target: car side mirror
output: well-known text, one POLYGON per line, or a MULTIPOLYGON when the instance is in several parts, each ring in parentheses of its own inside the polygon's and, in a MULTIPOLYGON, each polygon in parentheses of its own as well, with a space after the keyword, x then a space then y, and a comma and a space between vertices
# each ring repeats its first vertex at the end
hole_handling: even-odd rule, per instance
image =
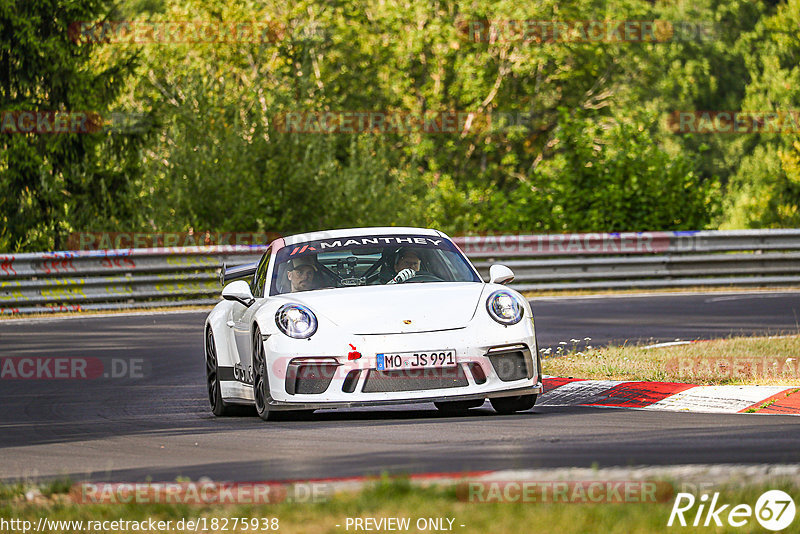
POLYGON ((238 280, 233 282, 232 282, 223 288, 222 293, 223 299, 238 302, 248 307, 252 305, 255 301, 255 299, 252 294, 249 284, 243 280, 238 280))
POLYGON ((503 265, 499 264, 495 264, 490 267, 489 275, 490 279, 490 283, 505 284, 509 283, 514 280, 514 275, 513 271, 509 268, 503 265))

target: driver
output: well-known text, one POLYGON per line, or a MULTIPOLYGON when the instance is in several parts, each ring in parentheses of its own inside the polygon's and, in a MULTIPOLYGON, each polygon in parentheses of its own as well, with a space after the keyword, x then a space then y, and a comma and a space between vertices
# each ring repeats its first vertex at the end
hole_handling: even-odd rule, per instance
POLYGON ((317 270, 313 256, 308 256, 300 257, 290 260, 290 268, 287 273, 287 277, 290 283, 292 292, 306 291, 314 288, 314 280, 317 270))
POLYGON ((394 267, 395 276, 386 283, 392 284, 405 281, 413 277, 421 269, 421 261, 419 256, 414 249, 402 248, 397 251, 394 267))
POLYGON ((396 255, 396 260, 394 266, 395 273, 398 274, 405 269, 411 269, 415 272, 419 271, 421 266, 421 261, 415 250, 406 248, 401 248, 396 255))

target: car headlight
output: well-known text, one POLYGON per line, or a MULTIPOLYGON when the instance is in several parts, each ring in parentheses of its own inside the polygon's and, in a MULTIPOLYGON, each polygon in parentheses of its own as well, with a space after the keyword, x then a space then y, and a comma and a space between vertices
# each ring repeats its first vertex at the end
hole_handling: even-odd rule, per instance
POLYGON ((512 325, 517 323, 523 318, 524 312, 524 307, 517 297, 505 290, 498 290, 491 294, 487 301, 487 309, 490 316, 499 323, 505 325, 512 325))
POLYGON ((281 331, 288 336, 294 338, 302 339, 311 337, 316 331, 317 327, 317 319, 311 310, 305 306, 298 304, 285 304, 279 308, 276 314, 276 324, 281 331))

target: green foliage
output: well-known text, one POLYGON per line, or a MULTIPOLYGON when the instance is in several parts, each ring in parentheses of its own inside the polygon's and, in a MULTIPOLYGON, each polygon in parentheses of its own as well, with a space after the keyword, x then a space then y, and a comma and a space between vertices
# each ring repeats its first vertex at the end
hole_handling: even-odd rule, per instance
POLYGON ((167 232, 188 230, 296 232, 335 227, 406 224, 437 227, 450 233, 654 230, 797 225, 798 208, 796 135, 674 134, 662 119, 673 111, 750 109, 763 111, 798 109, 799 0, 774 5, 746 0, 627 0, 515 2, 311 1, 125 0, 114 7, 102 0, 19 0, 1 3, 1 110, 115 110, 145 114, 148 126, 126 134, 0 136, 0 251, 58 248, 67 232, 107 230, 167 232), (103 19, 140 21, 272 22, 282 30, 269 42, 173 42, 78 44, 68 40, 70 22, 103 19), (507 20, 660 20, 669 31, 664 42, 539 42, 505 38, 475 41, 465 31, 469 23, 507 20), (473 127, 447 133, 286 133, 278 126, 283 113, 334 110, 415 113, 467 111, 480 114, 473 127))
POLYGON ((73 485, 72 479, 65 477, 63 478, 57 478, 40 485, 41 493, 45 496, 51 496, 57 494, 64 494, 69 493, 73 485))
MULTIPOLYGON (((780 133, 746 134, 736 141, 735 146, 742 154, 739 166, 731 181, 722 223, 725 228, 795 227, 800 225, 800 185, 797 162, 799 132, 796 125, 780 133)), ((795 113, 795 123, 800 122, 797 112, 800 106, 800 0, 791 0, 779 5, 775 14, 762 19, 754 31, 741 38, 754 53, 747 59, 751 81, 747 86, 742 108, 746 110, 758 110, 762 112, 795 113)))
POLYGON ((560 226, 565 230, 589 232, 612 231, 674 230, 701 227, 706 224, 709 211, 708 188, 694 172, 692 162, 682 155, 671 157, 654 143, 648 128, 655 120, 647 122, 619 120, 606 124, 578 115, 571 117, 562 109, 563 119, 559 139, 558 154, 550 163, 550 172, 554 178, 553 188, 557 197, 571 199, 559 215, 560 226))
MULTIPOLYGON (((33 133, 4 133, 0 138, 0 209, 2 223, 0 245, 10 250, 37 250, 61 247, 70 231, 92 225, 111 229, 132 224, 138 217, 134 186, 139 167, 137 155, 144 135, 119 136, 106 132, 96 133, 39 134, 33 133)), ((107 119, 127 76, 135 66, 134 56, 126 54, 104 63, 95 62, 92 45, 79 46, 70 40, 68 28, 72 21, 92 20, 105 16, 109 11, 109 3, 101 0, 86 0, 66 3, 53 0, 8 0, 0 4, 0 72, 0 110, 6 112, 49 111, 98 113, 107 119)))

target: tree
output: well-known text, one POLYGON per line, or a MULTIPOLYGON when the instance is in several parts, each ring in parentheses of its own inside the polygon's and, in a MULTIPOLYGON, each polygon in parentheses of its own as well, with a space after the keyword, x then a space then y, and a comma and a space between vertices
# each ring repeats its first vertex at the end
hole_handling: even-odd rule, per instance
POLYGON ((685 156, 672 157, 657 146, 652 139, 651 129, 657 125, 657 121, 636 117, 596 120, 583 113, 570 114, 562 108, 562 118, 558 133, 557 157, 542 169, 552 180, 553 196, 564 199, 557 217, 561 230, 592 232, 615 231, 675 230, 703 228, 710 220, 713 208, 709 196, 709 186, 701 181, 694 170, 694 163, 685 156))
POLYGON ((134 56, 125 55, 101 64, 93 58, 94 44, 77 44, 70 39, 69 24, 81 21, 96 21, 109 14, 111 3, 104 0, 82 0, 71 2, 52 0, 5 0, 0 5, 0 107, 3 112, 6 128, 0 136, 0 213, 3 229, 0 233, 0 246, 12 250, 60 249, 65 243, 67 234, 76 227, 92 226, 108 229, 131 224, 140 208, 134 186, 139 167, 136 157, 144 135, 114 135, 106 128, 113 105, 134 65, 134 56), (33 112, 36 118, 47 112, 59 112, 70 117, 69 133, 41 133, 47 126, 32 132, 15 132, 12 124, 23 112, 33 112), (71 117, 88 117, 85 129, 71 117))
POLYGON ((775 13, 762 19, 755 30, 743 36, 741 45, 752 51, 747 61, 750 79, 741 109, 765 116, 770 113, 777 113, 782 117, 780 130, 767 129, 761 133, 741 134, 736 141, 736 146, 743 156, 729 187, 722 224, 725 228, 791 227, 800 224, 800 189, 797 172, 797 145, 800 138, 800 117, 796 114, 800 104, 800 41, 797 36, 800 22, 800 0, 790 0, 783 4, 779 4, 775 13))

